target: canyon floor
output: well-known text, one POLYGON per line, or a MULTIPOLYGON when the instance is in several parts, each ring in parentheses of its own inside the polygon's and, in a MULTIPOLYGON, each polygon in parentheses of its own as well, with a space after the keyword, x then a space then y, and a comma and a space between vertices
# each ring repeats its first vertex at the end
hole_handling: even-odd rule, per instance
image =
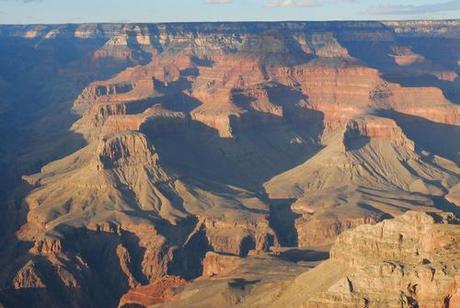
POLYGON ((0 259, 0 307, 234 307, 456 307, 460 305, 458 235, 460 209, 460 20, 439 21, 117 24, 0 26, 0 128, 2 140, 0 147, 0 259))

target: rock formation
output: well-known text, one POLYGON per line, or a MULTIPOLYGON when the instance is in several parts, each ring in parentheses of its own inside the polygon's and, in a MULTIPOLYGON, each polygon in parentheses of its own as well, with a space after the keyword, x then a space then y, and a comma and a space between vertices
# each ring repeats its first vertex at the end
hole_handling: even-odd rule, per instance
MULTIPOLYGON (((0 127, 9 132, 1 149, 0 170, 13 177, 0 191, 12 220, 3 224, 6 235, 0 239, 7 249, 0 254, 0 302, 15 306, 27 306, 34 302, 49 306, 106 306, 138 304, 145 306, 175 300, 177 291, 200 276, 196 283, 232 292, 229 298, 217 296, 219 304, 237 304, 255 289, 271 296, 266 302, 284 299, 282 292, 306 266, 286 258, 281 245, 306 249, 309 263, 319 254, 307 249, 328 247, 340 236, 331 252, 331 260, 306 273, 306 279, 318 279, 318 286, 310 286, 302 299, 293 296, 291 303, 324 306, 341 303, 353 305, 396 304, 399 297, 407 306, 415 302, 435 306, 446 300, 456 304, 455 269, 440 265, 450 250, 441 245, 442 256, 433 247, 453 238, 454 226, 445 227, 446 237, 437 231, 437 220, 446 212, 458 213, 460 176, 459 159, 460 94, 458 61, 460 26, 459 21, 416 21, 412 22, 332 22, 45 25, 0 27, 0 45, 13 56, 16 47, 19 55, 0 62, 0 88, 6 92, 0 103, 0 127), (276 265, 291 273, 273 273, 267 281, 260 269, 276 265), (392 282, 391 296, 383 299, 379 283, 392 282), (240 280, 226 281, 249 268, 257 273, 240 280), (371 255, 376 248, 389 244, 388 254, 371 255), (432 247, 420 242, 420 238, 433 237, 432 247), (411 213, 400 216, 408 210, 428 212, 432 215, 411 213), (280 276, 287 285, 274 283, 280 276), (414 257, 414 248, 424 258, 414 257), (65 110, 62 120, 55 115, 65 110), (380 274, 381 282, 371 282, 380 274), (15 84, 24 79, 24 86, 15 84)), ((194 291, 185 291, 179 301, 194 297, 194 291)), ((300 275, 291 288, 303 281, 300 275)), ((257 304, 260 299, 252 298, 248 303, 257 304)))
POLYGON ((242 261, 239 257, 228 255, 220 255, 212 252, 208 252, 205 257, 203 261, 203 276, 208 277, 212 277, 218 275, 223 275, 231 273, 234 270, 240 265, 242 261))
MULTIPOLYGON (((348 231, 339 236, 331 251, 331 261, 338 267, 342 266, 348 268, 347 273, 330 285, 324 287, 322 291, 313 295, 301 304, 305 307, 356 307, 364 305, 370 307, 455 307, 459 304, 458 281, 458 264, 456 253, 458 242, 457 238, 459 230, 457 218, 450 215, 443 215, 409 212, 397 218, 380 223, 374 226, 365 225, 358 227, 353 231, 348 231)), ((300 276, 293 284, 297 287, 303 282, 307 282, 308 276, 314 275, 313 271, 300 276)), ((299 296, 296 300, 304 301, 299 296)))
POLYGON ((122 297, 118 306, 121 308, 125 307, 129 307, 133 305, 143 306, 145 307, 157 304, 163 303, 172 299, 174 295, 174 291, 184 285, 185 281, 177 277, 172 277, 166 276, 147 286, 144 286, 131 290, 122 297))
MULTIPOLYGON (((384 221, 375 225, 362 225, 339 235, 330 252, 330 259, 294 277, 276 273, 274 279, 269 277, 274 273, 267 269, 250 285, 251 277, 243 260, 238 260, 233 257, 221 256, 213 254, 206 257, 208 267, 216 276, 205 276, 188 285, 177 293, 164 307, 183 307, 201 305, 204 296, 208 296, 208 304, 213 305, 217 303, 232 307, 359 307, 456 307, 459 303, 458 272, 458 234, 460 230, 457 217, 449 213, 429 213, 409 211, 397 218, 384 221), (231 288, 222 288, 223 283, 230 284, 240 281, 241 292, 237 293, 231 288), (221 265, 225 263, 231 271, 222 271, 221 265), (238 302, 232 302, 230 298, 238 298, 238 302)), ((259 261, 260 268, 267 261, 259 261)))

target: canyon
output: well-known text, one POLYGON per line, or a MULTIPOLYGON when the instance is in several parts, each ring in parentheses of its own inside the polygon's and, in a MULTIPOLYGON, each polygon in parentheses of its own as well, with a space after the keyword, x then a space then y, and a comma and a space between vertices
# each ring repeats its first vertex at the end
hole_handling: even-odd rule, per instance
POLYGON ((0 26, 0 90, 0 129, 3 141, 0 147, 0 210, 0 307, 22 307, 34 304, 40 307, 128 307, 133 306, 198 307, 209 306, 278 307, 455 307, 460 304, 458 285, 458 250, 460 177, 460 20, 430 21, 117 24, 0 26))

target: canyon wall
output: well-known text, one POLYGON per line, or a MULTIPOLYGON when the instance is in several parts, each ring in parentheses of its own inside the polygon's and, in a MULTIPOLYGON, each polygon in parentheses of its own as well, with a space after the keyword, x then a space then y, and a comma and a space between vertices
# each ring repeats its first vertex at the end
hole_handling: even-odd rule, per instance
MULTIPOLYGON (((460 23, 456 21, 418 21, 410 22, 308 22, 252 23, 126 24, 0 26, 0 48, 26 50, 34 56, 13 58, 13 63, 39 68, 28 79, 25 68, 13 76, 14 67, 1 60, 6 73, 0 75, 0 86, 11 90, 0 116, 20 118, 21 101, 32 116, 24 124, 24 131, 9 123, 10 132, 18 131, 33 137, 6 138, 6 144, 29 154, 4 156, 1 167, 14 177, 12 192, 6 191, 10 211, 17 217, 5 233, 5 249, 0 258, 6 269, 0 276, 0 300, 11 305, 27 305, 35 301, 51 306, 80 305, 108 306, 140 300, 150 304, 171 300, 171 290, 201 276, 212 277, 237 266, 244 260, 283 246, 305 248, 329 246, 340 236, 331 253, 333 263, 340 259, 339 248, 366 259, 373 242, 359 244, 360 238, 347 238, 347 230, 397 217, 410 210, 434 213, 458 212, 460 99, 459 81, 460 23), (10 170, 10 164, 33 157, 35 163, 25 170, 10 170), (46 84, 39 104, 27 103, 46 84), (58 110, 65 110, 61 125, 54 125, 58 110), (48 82, 39 77, 47 68, 53 71, 48 82), (22 82, 31 89, 21 95, 22 82), (25 186, 16 183, 21 175, 25 186), (55 96, 63 91, 72 96, 55 96), (65 103, 56 98, 67 97, 65 103)), ((317 305, 336 303, 333 293, 315 299, 317 305)), ((364 266, 358 258, 343 268, 364 266)), ((428 301, 439 301, 427 293, 428 301)), ((356 305, 354 295, 346 299, 356 305)))

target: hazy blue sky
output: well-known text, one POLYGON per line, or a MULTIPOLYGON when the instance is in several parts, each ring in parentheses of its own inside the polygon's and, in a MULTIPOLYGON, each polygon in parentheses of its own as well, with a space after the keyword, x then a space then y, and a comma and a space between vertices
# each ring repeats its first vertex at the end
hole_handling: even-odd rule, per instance
POLYGON ((355 19, 409 19, 460 18, 460 0, 332 0, 0 0, 0 23, 71 23, 94 22, 151 22, 216 21, 281 20, 332 20, 355 19))

